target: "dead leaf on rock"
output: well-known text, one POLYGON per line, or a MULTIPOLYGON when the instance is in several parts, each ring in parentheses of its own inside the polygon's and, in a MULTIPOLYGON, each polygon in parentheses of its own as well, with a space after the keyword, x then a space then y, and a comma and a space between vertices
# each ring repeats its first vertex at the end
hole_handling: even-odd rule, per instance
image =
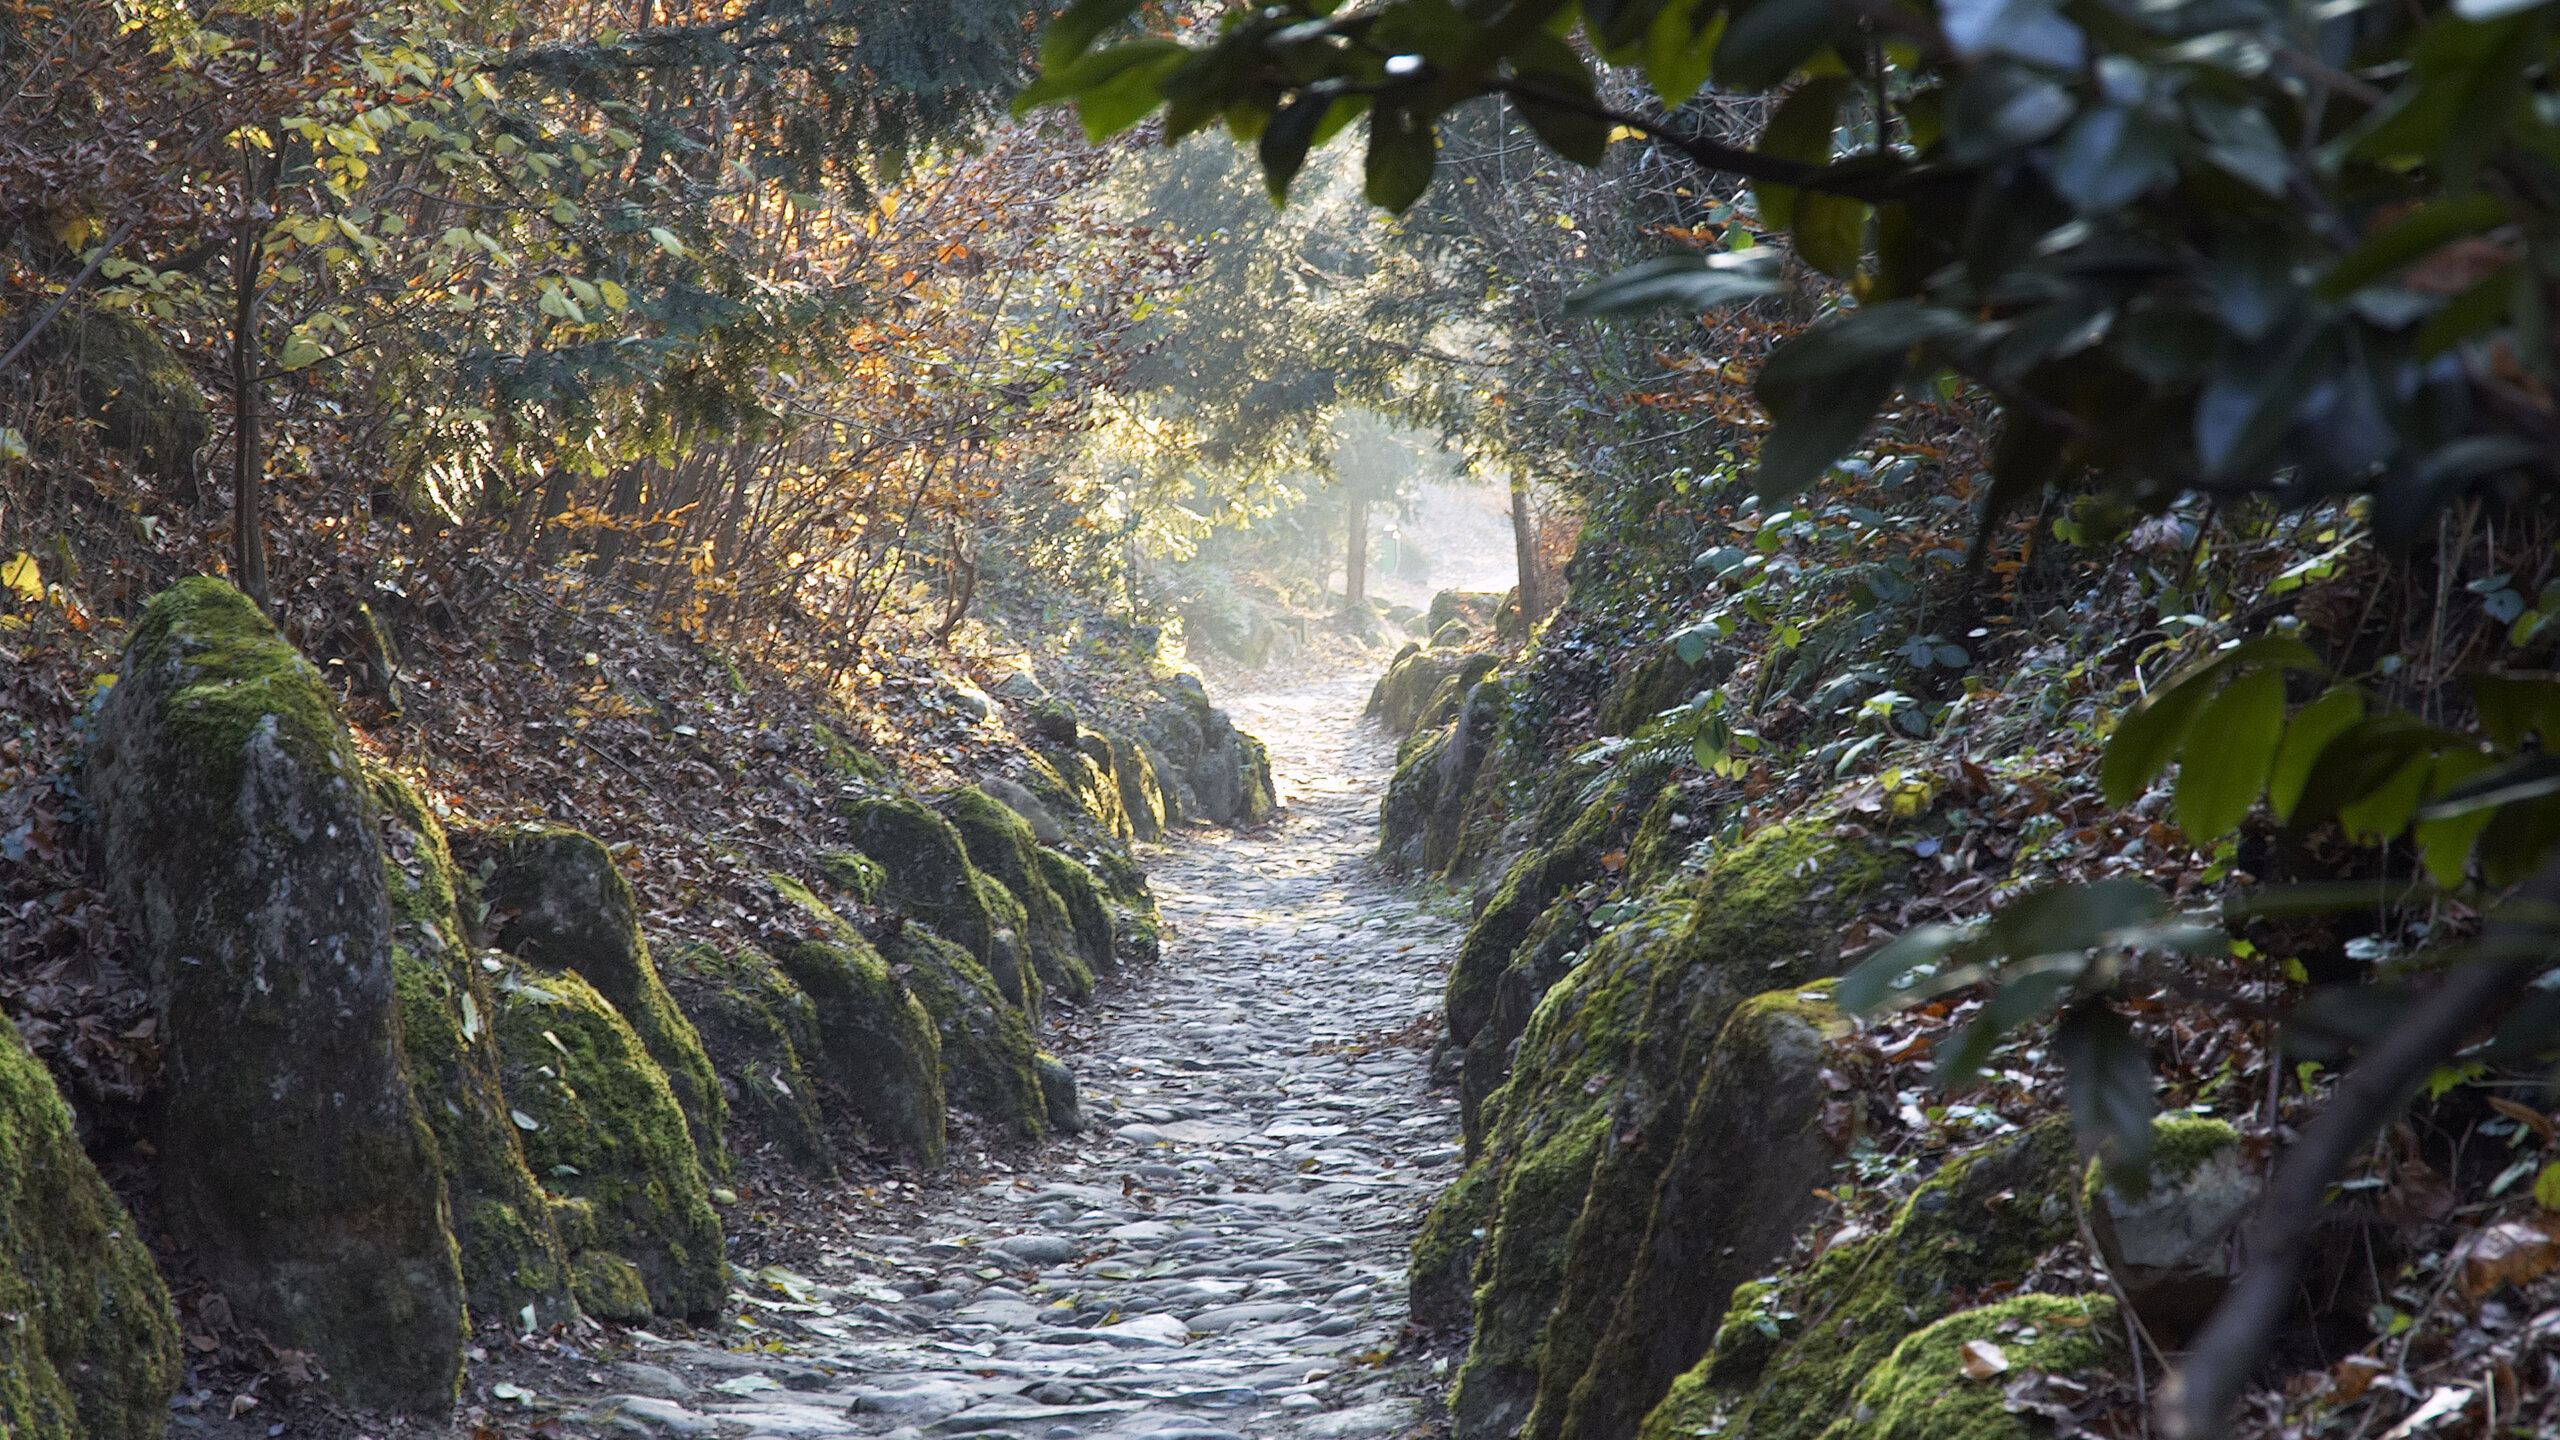
POLYGON ((1961 1370, 1966 1379, 1977 1381, 1988 1380, 2008 1370, 2009 1363, 2004 1351, 1999 1345, 1987 1340, 1977 1339, 1964 1342, 1960 1349, 1961 1370))
POLYGON ((2386 1220, 2400 1227, 2439 1223, 2452 1213, 2456 1202, 2452 1189, 2444 1176, 2423 1161, 2413 1158, 2396 1165, 2392 1182, 2377 1201, 2377 1208, 2386 1220))

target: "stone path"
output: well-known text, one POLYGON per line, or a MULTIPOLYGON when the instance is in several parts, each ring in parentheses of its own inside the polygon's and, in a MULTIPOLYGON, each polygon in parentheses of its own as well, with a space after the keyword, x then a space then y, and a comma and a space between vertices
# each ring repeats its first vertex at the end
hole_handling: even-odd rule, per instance
POLYGON ((1149 859, 1171 932, 1162 963, 1100 1001, 1074 1064, 1083 1086, 1089 1133, 1043 1147, 1028 1172, 930 1196, 923 1229, 869 1234, 831 1270, 765 1277, 747 1301, 752 1327, 726 1333, 773 1338, 763 1352, 642 1338, 636 1358, 592 1375, 601 1390, 576 1399, 584 1418, 635 1435, 1156 1438, 1393 1436, 1424 1420, 1411 1375, 1380 1368, 1404 1321, 1405 1248, 1425 1206, 1454 1175, 1459 1152, 1454 1100, 1428 1088, 1425 1072, 1445 965, 1461 933, 1371 872, 1377 804, 1393 764, 1393 742, 1357 720, 1370 680, 1352 674, 1229 704, 1237 723, 1270 744, 1285 817, 1258 835, 1194 832, 1149 859))

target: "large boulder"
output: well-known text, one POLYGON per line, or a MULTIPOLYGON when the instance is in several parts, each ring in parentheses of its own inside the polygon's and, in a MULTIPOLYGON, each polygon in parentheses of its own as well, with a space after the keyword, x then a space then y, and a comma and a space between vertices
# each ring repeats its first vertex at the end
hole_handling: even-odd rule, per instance
POLYGON ((1566 1283, 1544 1340, 1540 1392, 1525 1435, 1583 1440, 1632 1440, 1640 1420, 1708 1349, 1732 1290, 1785 1258, 1798 1234, 1825 1203, 1816 1195, 1842 1157, 1847 1117, 1825 1113, 1832 1097, 1824 1077, 1835 1039, 1847 1028, 1827 1000, 1827 987, 1763 994, 1736 1008, 1704 1058, 1702 1077, 1679 1125, 1661 1124, 1603 1157, 1570 1244, 1566 1283), (1630 1195, 1624 1183, 1658 1171, 1655 1183, 1630 1195))
MULTIPOLYGON (((856 955, 874 951, 888 974, 929 1020, 934 1044, 902 1032, 890 1042, 903 1050, 932 1056, 942 1084, 931 1117, 907 1118, 908 1106, 893 1107, 881 1117, 876 1097, 857 1095, 854 1102, 875 1132, 940 1124, 943 1104, 964 1109, 1028 1139, 1044 1131, 1045 1103, 1036 1066, 1038 1051, 1029 1018, 1006 998, 986 969, 962 947, 921 925, 897 924, 882 928, 877 941, 867 941, 848 923, 798 884, 777 876, 777 891, 796 904, 826 938, 856 955)), ((900 1066, 885 1083, 902 1093, 915 1091, 913 1070, 900 1066)), ((879 1043, 866 1035, 849 1038, 876 1049, 879 1043)), ((830 1025, 822 1016, 820 1028, 824 1037, 830 1025)), ((830 1054, 822 1039, 819 1055, 830 1054)), ((884 990, 878 1003, 890 1004, 884 990)))
MULTIPOLYGON (((72 375, 80 402, 105 443, 128 454, 144 471, 165 480, 186 480, 213 432, 211 406, 184 362, 148 325, 133 315, 77 301, 57 315, 34 342, 35 359, 72 375)), ((14 342, 21 332, 16 326, 0 330, 14 342)))
POLYGON ((874 1142, 930 1166, 940 1164, 944 1151, 945 1094, 941 1076, 941 1040, 930 1013, 870 943, 839 921, 828 925, 824 904, 787 877, 772 878, 784 897, 811 914, 820 937, 776 944, 773 952, 783 971, 814 1005, 825 1058, 825 1080, 835 1086, 874 1142))
POLYGON ((651 1310, 680 1318, 703 1321, 717 1317, 727 1296, 723 1237, 686 1119, 662 1070, 626 1018, 575 970, 541 970, 521 962, 503 967, 496 984, 496 1039, 504 1062, 502 1079, 529 1166, 561 1200, 553 1210, 559 1232, 572 1258, 574 1290, 582 1306, 613 1319, 630 1319, 628 1280, 636 1274, 651 1310))
POLYGON ((946 797, 950 820, 973 866, 1005 887, 1019 903, 1025 916, 1021 936, 1046 991, 1080 1004, 1092 995, 1094 960, 1107 967, 1111 960, 1107 917, 1099 955, 1089 954, 1081 944, 1073 914, 1051 884, 1041 859, 1043 852, 1030 825, 1015 810, 975 787, 962 787, 946 797))
POLYGON ((1906 1338, 1959 1310, 1964 1295, 2020 1279, 2039 1256, 2077 1233, 2072 1191, 2083 1170, 2065 1118, 1999 1139, 1950 1160, 1909 1198, 1881 1233, 1837 1239, 1808 1266, 1734 1289, 1708 1354, 1677 1380, 1639 1427, 1640 1440, 1684 1440, 1712 1421, 1734 1440, 1819 1440, 1842 1420, 1858 1424, 1860 1387, 1894 1358, 1906 1338))
POLYGON ((814 1078, 826 1071, 816 1007, 768 956, 750 946, 728 955, 711 946, 697 943, 677 947, 668 954, 663 972, 678 1003, 697 1028, 728 1106, 732 1151, 747 1142, 772 1149, 789 1165, 815 1178, 833 1177, 837 1160, 814 1078))
POLYGON ((1212 705, 1198 679, 1184 673, 1167 682, 1160 701, 1149 708, 1140 728, 1140 742, 1158 758, 1157 771, 1170 819, 1197 820, 1228 826, 1252 826, 1268 818, 1277 804, 1266 750, 1260 741, 1237 730, 1225 712, 1212 705))
POLYGON ((1450 1403, 1459 1440, 1509 1435, 1529 1419, 1552 1352, 1560 1372, 1556 1403, 1568 1398, 1649 1226, 1652 1203, 1714 1042, 1740 1005, 1773 984, 1796 989, 1838 971, 1838 927, 1863 904, 1885 899, 1895 853, 1872 841, 1833 839, 1828 816, 1819 812, 1765 828, 1725 852, 1703 874, 1657 891, 1589 946, 1582 960, 1541 999, 1521 1039, 1509 1080, 1482 1106, 1480 1160, 1496 1179, 1487 1240, 1476 1272, 1475 1335, 1450 1403), (1588 1312, 1560 1317, 1559 1295, 1585 1285, 1602 1291, 1588 1312))
POLYGON ((78 1145, 71 1115, 46 1071, 7 1024, 0 1024, 0 1242, 11 1262, 0 1268, 0 1312, 12 1318, 0 1328, 0 1432, 22 1440, 159 1440, 169 1423, 168 1405, 185 1369, 167 1293, 135 1226, 78 1145))
POLYGON ((1154 843, 1162 838, 1168 821, 1163 785, 1154 763, 1144 745, 1123 736, 1105 736, 1111 755, 1110 769, 1120 790, 1121 805, 1136 840, 1154 843))
POLYGON ((319 1359, 333 1395, 354 1406, 442 1416, 452 1405, 461 1373, 465 1299, 435 1140, 415 1102, 401 1045, 395 947, 379 826, 359 761, 318 674, 247 599, 218 579, 197 576, 165 590, 146 607, 100 715, 88 779, 103 866, 150 979, 164 1059, 160 1148, 165 1222, 244 1323, 319 1359))
POLYGON ((370 776, 382 819, 385 875, 395 923, 394 960, 411 1081, 445 1163, 446 1201, 460 1249, 467 1299, 476 1318, 503 1322, 519 1333, 545 1328, 573 1317, 568 1262, 545 1195, 531 1174, 504 1094, 494 1028, 497 1007, 484 970, 468 945, 458 907, 457 878, 443 828, 417 791, 400 775, 374 768, 370 776))
POLYGON ((942 816, 916 801, 894 797, 870 797, 849 802, 843 808, 855 847, 883 868, 882 901, 959 944, 986 967, 1008 1001, 1035 1017, 1041 1009, 1041 980, 1025 953, 1020 931, 1027 923, 1019 904, 1000 884, 974 867, 958 832, 942 816))
POLYGON ((498 947, 542 969, 574 971, 603 995, 626 1020, 663 1071, 686 1117, 689 1133, 706 1173, 724 1174, 728 1164, 722 1141, 726 1105, 697 1033, 667 992, 640 929, 638 901, 603 843, 582 832, 555 827, 477 830, 456 838, 463 864, 478 868, 481 898, 489 907, 498 947))

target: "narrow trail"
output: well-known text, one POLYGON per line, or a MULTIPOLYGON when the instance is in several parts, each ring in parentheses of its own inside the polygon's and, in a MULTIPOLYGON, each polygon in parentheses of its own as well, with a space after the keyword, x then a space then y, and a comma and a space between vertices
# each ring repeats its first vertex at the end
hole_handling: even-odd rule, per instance
POLYGON ((587 1417, 638 1435, 959 1437, 1359 1437, 1396 1435, 1420 1418, 1410 1383, 1375 1367, 1405 1321, 1403 1274, 1410 1235, 1459 1158, 1454 1100, 1427 1087, 1426 1063, 1444 970, 1461 930, 1374 874, 1369 858, 1394 744, 1358 718, 1370 681, 1349 675, 1228 702, 1231 715, 1270 745, 1284 816, 1257 834, 1192 831, 1147 859, 1170 928, 1163 958, 1098 1003, 1069 1058, 1083 1084, 1088 1133, 1043 1147, 1030 1169, 975 1187, 932 1192, 923 1226, 869 1235, 796 1298, 762 1285, 748 1306, 754 1325, 783 1343, 765 1354, 644 1340, 635 1359, 596 1377, 608 1388, 642 1393, 582 1401, 587 1417))

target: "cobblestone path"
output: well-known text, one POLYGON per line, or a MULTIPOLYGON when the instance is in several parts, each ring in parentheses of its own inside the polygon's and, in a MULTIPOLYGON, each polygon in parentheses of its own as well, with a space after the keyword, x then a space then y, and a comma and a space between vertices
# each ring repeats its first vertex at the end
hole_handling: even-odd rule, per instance
POLYGON ((974 1187, 929 1192, 923 1224, 862 1236, 832 1268, 755 1288, 748 1315, 779 1343, 764 1353, 645 1339, 632 1360, 604 1368, 575 1413, 602 1426, 646 1435, 967 1437, 1359 1437, 1397 1435, 1424 1419, 1410 1376, 1378 1367, 1403 1325, 1405 1248, 1425 1206, 1456 1173, 1455 1102, 1425 1083, 1441 981, 1460 928, 1373 874, 1377 802, 1393 765, 1393 742, 1357 719, 1369 681, 1348 676, 1229 702, 1236 722, 1270 744, 1285 812, 1257 834, 1191 831, 1147 858, 1170 928, 1161 965, 1133 974, 1096 1004, 1068 1057, 1083 1084, 1088 1133, 1043 1146, 1024 1171, 974 1187))

